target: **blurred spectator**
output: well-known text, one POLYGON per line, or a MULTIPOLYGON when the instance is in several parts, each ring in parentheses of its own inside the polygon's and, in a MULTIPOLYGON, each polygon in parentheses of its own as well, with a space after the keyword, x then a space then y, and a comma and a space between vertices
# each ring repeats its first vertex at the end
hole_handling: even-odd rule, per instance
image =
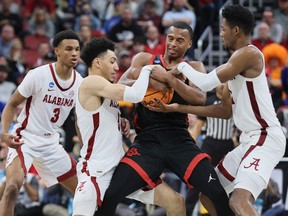
POLYGON ((55 28, 54 24, 50 18, 50 17, 48 13, 45 9, 41 8, 36 8, 33 12, 33 14, 31 18, 29 19, 28 24, 28 30, 32 35, 45 36, 52 39, 55 34, 55 28))
POLYGON ((285 207, 283 203, 282 196, 282 195, 279 190, 279 186, 278 186, 277 182, 272 179, 270 179, 268 183, 267 189, 263 190, 259 197, 263 199, 263 203, 262 216, 280 216, 285 215, 285 207))
POLYGON ((36 8, 40 8, 44 9, 49 13, 52 18, 54 18, 56 9, 54 1, 48 0, 26 0, 24 6, 25 4, 24 11, 24 16, 28 18, 30 17, 36 8))
POLYGON ((56 9, 55 26, 56 32, 59 32, 63 30, 72 29, 72 27, 74 20, 75 17, 74 12, 74 6, 72 1, 60 0, 58 2, 58 6, 56 9))
POLYGON ((33 67, 37 67, 45 64, 45 60, 44 59, 46 55, 52 51, 50 44, 46 42, 41 42, 43 43, 40 43, 37 53, 38 53, 38 57, 34 65, 33 66, 33 67))
POLYGON ((26 69, 24 64, 23 47, 22 42, 18 39, 14 39, 11 43, 9 47, 9 50, 7 58, 7 64, 11 74, 17 81, 17 85, 19 85, 22 81, 24 77, 26 74, 26 69))
POLYGON ((9 51, 9 47, 11 43, 15 37, 15 33, 14 28, 11 24, 4 24, 1 29, 0 42, 0 55, 7 56, 9 51))
POLYGON ((8 73, 8 71, 7 67, 4 65, 0 65, 0 93, 1 91, 0 98, 0 102, 4 103, 8 103, 7 102, 17 87, 13 82, 7 81, 9 71, 8 73))
POLYGON ((91 30, 93 31, 97 30, 100 31, 101 29, 101 23, 99 19, 93 14, 93 11, 90 5, 91 4, 86 3, 82 5, 81 10, 81 15, 77 16, 75 21, 74 30, 77 32, 79 32, 81 24, 82 25, 86 25, 90 26, 91 30))
POLYGON ((108 3, 107 7, 107 11, 102 28, 106 35, 109 35, 111 31, 111 30, 114 26, 115 25, 120 22, 122 18, 121 13, 122 12, 123 12, 124 5, 122 1, 123 0, 114 0, 112 5, 112 2, 108 3), (108 10, 110 10, 109 15, 108 14, 108 10))
POLYGON ((15 33, 18 37, 19 36, 22 31, 22 23, 23 23, 21 18, 17 13, 13 13, 12 11, 13 3, 12 4, 11 0, 2 0, 2 6, 0 14, 0 26, 2 26, 5 24, 10 24, 14 27, 15 33))
POLYGON ((82 46, 86 46, 86 44, 90 42, 92 38, 92 32, 90 26, 86 25, 81 25, 79 30, 78 34, 81 40, 82 46))
MULTIPOLYGON (((215 6, 214 1, 216 0, 199 0, 198 3, 199 14, 200 20, 199 19, 200 30, 200 34, 204 31, 207 26, 211 26, 212 29, 213 27, 215 12, 215 6)), ((193 28, 194 30, 196 29, 194 28, 193 28)))
POLYGON ((264 47, 262 51, 265 59, 266 68, 266 72, 270 86, 273 101, 276 111, 279 107, 283 105, 282 94, 281 72, 287 62, 288 56, 287 50, 282 46, 276 43, 272 43, 264 47))
POLYGON ((57 58, 54 52, 53 51, 48 53, 43 57, 43 60, 42 65, 49 64, 54 62, 58 59, 57 58))
POLYGON ((145 52, 147 52, 156 55, 161 55, 164 53, 165 49, 165 38, 161 37, 161 36, 157 27, 153 25, 149 26, 148 26, 145 33, 146 39, 145 52))
POLYGON ((117 56, 117 61, 119 68, 119 70, 117 72, 117 76, 115 80, 115 82, 117 82, 124 72, 130 67, 132 59, 131 54, 128 50, 123 50, 119 52, 117 56))
POLYGON ((273 41, 277 43, 281 43, 282 41, 283 33, 283 29, 281 25, 279 23, 275 22, 275 18, 273 10, 269 7, 265 7, 263 12, 262 14, 262 18, 261 22, 256 25, 254 29, 253 39, 259 37, 259 28, 261 23, 264 22, 269 26, 270 31, 269 36, 273 41))
MULTIPOLYGON (((187 1, 188 0, 172 0, 172 6, 170 10, 166 11, 163 15, 162 20, 162 24, 165 28, 165 34, 167 30, 173 23, 180 22, 178 21, 184 22, 189 25, 190 25, 194 32, 195 32, 196 22, 196 15, 194 11, 193 12, 193 7, 191 7, 187 1), (186 8, 189 7, 189 9, 186 8)), ((188 49, 186 54, 185 56, 186 60, 190 60, 189 61, 194 59, 194 46, 195 44, 193 43, 192 47, 188 49)))
POLYGON ((257 37, 253 39, 251 43, 257 47, 258 49, 262 51, 263 48, 269 44, 274 43, 274 41, 269 37, 270 33, 270 29, 267 23, 265 22, 261 22, 256 26, 258 26, 257 31, 257 37))
MULTIPOLYGON (((15 14, 19 14, 19 12, 21 12, 22 1, 20 0, 10 0, 9 3, 11 4, 10 8, 10 12, 15 14)), ((0 12, 2 12, 4 2, 4 0, 0 1, 3 2, 3 4, 0 4, 0 12)))
MULTIPOLYGON (((32 215, 43 216, 42 209, 43 208, 39 200, 40 200, 39 192, 41 191, 38 180, 36 175, 29 172, 28 172, 23 183, 23 185, 20 190, 16 202, 14 209, 14 216, 30 216, 32 215)), ((5 177, 4 180, 1 185, 0 190, 0 200, 3 194, 3 189, 5 188, 6 182, 5 177)))
POLYGON ((132 51, 131 55, 133 56, 137 54, 137 53, 144 52, 145 50, 145 46, 146 42, 145 42, 146 40, 144 36, 138 36, 134 38, 133 41, 132 51))
POLYGON ((166 30, 174 23, 180 21, 184 22, 191 26, 194 31, 195 31, 196 21, 196 16, 194 12, 194 11, 187 9, 186 6, 188 4, 187 0, 173 0, 172 3, 172 8, 164 13, 162 19, 162 24, 166 29, 166 30))
POLYGON ((133 18, 132 12, 130 8, 128 7, 124 7, 122 15, 121 13, 122 18, 120 22, 114 25, 109 35, 109 39, 118 44, 118 46, 123 48, 124 49, 128 49, 132 47, 133 43, 133 39, 138 36, 143 36, 144 34, 142 28, 136 22, 133 18))
POLYGON ((161 16, 160 16, 156 14, 156 10, 157 2, 153 0, 146 0, 144 3, 143 8, 139 11, 139 15, 137 19, 137 24, 140 25, 143 29, 144 30, 149 26, 153 25, 157 26, 158 29, 161 29, 162 25, 161 20, 161 16))
POLYGON ((283 30, 283 40, 286 41, 288 37, 288 0, 277 0, 278 4, 278 8, 274 10, 275 20, 275 22, 280 24, 282 26, 283 30))
MULTIPOLYGON (((284 97, 284 104, 287 105, 288 105, 288 60, 286 64, 283 68, 281 72, 281 78, 282 88, 285 94, 284 97)), ((288 132, 287 130, 287 134, 288 136, 288 132)), ((288 130, 288 127, 287 128, 288 130)))

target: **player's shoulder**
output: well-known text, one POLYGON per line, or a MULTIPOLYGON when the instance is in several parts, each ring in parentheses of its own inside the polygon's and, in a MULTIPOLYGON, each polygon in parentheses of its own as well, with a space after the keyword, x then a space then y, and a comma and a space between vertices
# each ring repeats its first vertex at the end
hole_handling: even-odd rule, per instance
POLYGON ((206 73, 206 71, 205 67, 203 63, 199 61, 189 61, 188 64, 194 68, 196 70, 206 73))
POLYGON ((133 61, 136 62, 142 63, 144 64, 148 64, 151 59, 154 55, 150 53, 144 52, 140 52, 138 53, 133 57, 133 61))
POLYGON ((45 74, 49 72, 50 74, 50 69, 48 64, 46 65, 42 65, 35 68, 31 69, 27 72, 27 75, 32 76, 36 78, 37 77, 43 77, 43 74, 45 74))

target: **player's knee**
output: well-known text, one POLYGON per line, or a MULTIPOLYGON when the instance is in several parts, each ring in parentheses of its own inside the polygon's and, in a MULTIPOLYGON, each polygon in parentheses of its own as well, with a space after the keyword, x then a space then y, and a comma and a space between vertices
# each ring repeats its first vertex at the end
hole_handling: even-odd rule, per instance
POLYGON ((6 184, 5 189, 5 193, 4 191, 5 197, 5 199, 16 199, 19 193, 20 187, 15 183, 9 183, 11 184, 6 184))

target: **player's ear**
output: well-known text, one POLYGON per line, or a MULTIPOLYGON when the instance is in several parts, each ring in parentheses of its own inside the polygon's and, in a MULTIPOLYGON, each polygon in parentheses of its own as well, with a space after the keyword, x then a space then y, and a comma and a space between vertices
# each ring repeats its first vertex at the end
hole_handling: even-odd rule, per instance
POLYGON ((101 63, 99 58, 95 58, 92 63, 96 68, 100 68, 101 67, 101 63))

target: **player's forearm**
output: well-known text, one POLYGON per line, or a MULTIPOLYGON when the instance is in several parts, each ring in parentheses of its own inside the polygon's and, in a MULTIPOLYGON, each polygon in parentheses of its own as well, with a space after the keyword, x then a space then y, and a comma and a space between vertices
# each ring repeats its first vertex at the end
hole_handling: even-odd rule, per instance
POLYGON ((32 201, 38 201, 39 199, 39 197, 38 190, 32 187, 29 183, 25 182, 23 186, 24 186, 24 188, 27 193, 27 194, 32 201))
POLYGON ((208 92, 206 91, 210 91, 219 85, 221 82, 218 77, 216 71, 217 70, 214 70, 207 74, 201 73, 201 72, 196 70, 188 64, 185 62, 181 62, 177 67, 178 71, 180 72, 188 78, 191 82, 197 86, 203 91, 208 92))
POLYGON ((183 81, 179 79, 172 75, 170 79, 168 80, 167 81, 170 87, 174 89, 186 102, 192 105, 202 105, 205 103, 206 99, 206 93, 197 88, 195 87, 197 86, 192 87, 188 85, 183 81))
POLYGON ((139 76, 135 83, 130 87, 128 86, 126 86, 123 94, 123 100, 135 103, 142 101, 147 90, 149 82, 149 77, 151 72, 151 68, 148 66, 144 66, 146 67, 143 67, 139 76))
POLYGON ((202 106, 195 106, 183 105, 179 105, 179 106, 176 111, 183 113, 191 113, 196 115, 210 117, 219 118, 228 119, 231 117, 232 111, 221 104, 216 104, 218 105, 202 106))

